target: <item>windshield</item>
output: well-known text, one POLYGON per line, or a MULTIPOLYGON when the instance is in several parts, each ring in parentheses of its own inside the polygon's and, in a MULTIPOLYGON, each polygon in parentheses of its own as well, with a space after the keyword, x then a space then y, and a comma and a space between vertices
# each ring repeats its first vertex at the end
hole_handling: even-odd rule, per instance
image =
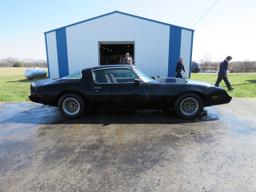
POLYGON ((149 77, 144 74, 139 70, 136 68, 136 71, 140 78, 145 82, 158 82, 153 79, 149 77))

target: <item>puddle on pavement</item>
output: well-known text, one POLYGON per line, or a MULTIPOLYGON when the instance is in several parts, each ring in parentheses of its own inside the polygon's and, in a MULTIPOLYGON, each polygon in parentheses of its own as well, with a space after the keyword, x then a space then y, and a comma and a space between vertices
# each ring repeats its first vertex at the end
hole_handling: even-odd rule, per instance
POLYGON ((159 111, 141 111, 133 113, 115 112, 103 112, 88 114, 86 114, 79 119, 71 120, 66 119, 60 116, 58 109, 56 107, 52 107, 30 103, 12 104, 5 104, 4 107, 8 108, 8 113, 6 114, 0 109, 1 116, 0 123, 13 123, 41 125, 48 124, 102 124, 106 126, 112 124, 145 124, 143 123, 152 124, 156 123, 161 124, 169 124, 186 123, 204 121, 211 121, 218 120, 218 117, 214 111, 210 108, 206 109, 208 114, 199 118, 195 120, 186 120, 178 118, 173 114, 166 114, 159 111))
POLYGON ((256 126, 251 124, 249 123, 251 122, 246 122, 236 117, 231 115, 232 116, 227 116, 224 118, 223 119, 228 125, 229 130, 233 133, 240 136, 242 135, 246 135, 255 134, 256 132, 256 126))
POLYGON ((60 120, 62 118, 58 112, 57 108, 42 105, 38 105, 31 107, 31 104, 30 104, 19 106, 12 104, 13 105, 8 105, 8 113, 6 114, 1 110, 0 109, 1 120, 0 118, 0 123, 10 123, 31 124, 35 124, 33 125, 40 124, 46 124, 53 123, 60 120), (22 110, 16 110, 20 108, 21 106, 22 110))

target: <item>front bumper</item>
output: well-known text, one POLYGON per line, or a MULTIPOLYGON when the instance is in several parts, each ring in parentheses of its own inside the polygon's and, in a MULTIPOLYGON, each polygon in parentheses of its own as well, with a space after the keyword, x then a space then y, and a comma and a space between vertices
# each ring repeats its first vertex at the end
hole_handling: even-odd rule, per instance
POLYGON ((223 92, 220 94, 214 94, 209 96, 207 100, 207 106, 216 105, 229 103, 232 99, 233 98, 226 93, 227 92, 223 92))

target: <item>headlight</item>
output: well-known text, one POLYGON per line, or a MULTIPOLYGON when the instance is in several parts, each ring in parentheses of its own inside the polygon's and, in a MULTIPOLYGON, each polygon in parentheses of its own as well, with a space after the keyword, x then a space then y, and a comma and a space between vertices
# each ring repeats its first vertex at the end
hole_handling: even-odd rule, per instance
POLYGON ((35 87, 36 85, 33 81, 31 84, 32 87, 35 87))

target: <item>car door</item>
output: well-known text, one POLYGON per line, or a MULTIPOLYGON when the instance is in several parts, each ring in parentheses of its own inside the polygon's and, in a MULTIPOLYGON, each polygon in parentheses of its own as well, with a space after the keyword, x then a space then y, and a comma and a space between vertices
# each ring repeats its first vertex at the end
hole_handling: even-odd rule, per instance
POLYGON ((94 101, 99 105, 104 108, 104 107, 119 108, 132 108, 137 106, 141 101, 138 93, 140 92, 140 87, 133 81, 139 77, 129 68, 118 68, 112 67, 114 68, 99 69, 93 70, 94 85, 93 90, 94 88, 94 101))
POLYGON ((159 83, 149 82, 147 83, 142 83, 141 86, 140 84, 143 95, 141 95, 141 100, 143 100, 144 101, 140 104, 143 104, 145 108, 159 108, 159 109, 168 107, 173 101, 173 100, 175 93, 175 89, 170 85, 163 84, 159 83))
POLYGON ((145 108, 165 108, 171 105, 175 97, 177 91, 175 87, 176 87, 175 84, 166 82, 162 82, 154 80, 148 77, 137 69, 136 68, 136 73, 139 75, 142 80, 140 87, 141 100, 143 100, 144 101, 140 103, 143 104, 145 108))

